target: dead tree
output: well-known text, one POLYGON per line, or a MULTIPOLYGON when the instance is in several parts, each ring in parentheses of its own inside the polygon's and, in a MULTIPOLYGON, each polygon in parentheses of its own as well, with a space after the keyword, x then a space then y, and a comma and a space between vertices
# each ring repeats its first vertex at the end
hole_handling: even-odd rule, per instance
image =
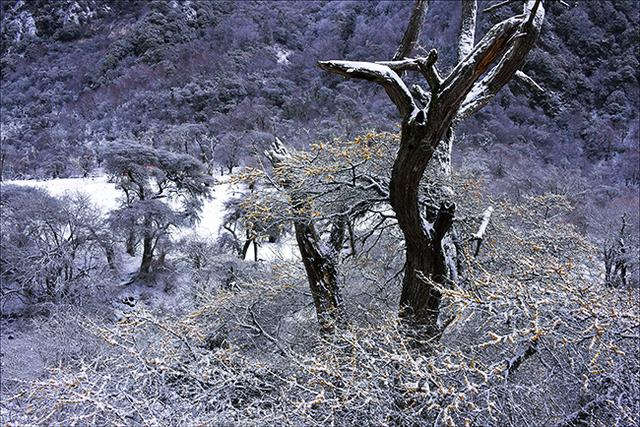
POLYGON ((452 143, 454 126, 483 107, 512 79, 522 66, 528 52, 532 49, 540 31, 544 17, 544 8, 540 0, 526 0, 523 13, 500 22, 491 28, 479 42, 475 43, 477 0, 462 0, 462 23, 458 42, 459 62, 447 76, 441 77, 437 67, 438 52, 432 49, 426 57, 410 58, 411 48, 417 41, 421 19, 415 17, 425 13, 428 4, 423 0, 417 0, 408 26, 398 51, 406 57, 380 62, 334 61, 321 61, 317 63, 321 69, 347 77, 367 80, 380 84, 397 108, 401 118, 401 139, 394 163, 389 187, 390 201, 405 239, 406 264, 400 303, 400 316, 407 323, 422 330, 427 339, 438 335, 437 321, 441 296, 437 286, 446 284, 450 276, 447 258, 442 242, 450 230, 455 215, 455 204, 443 202, 432 221, 428 221, 419 208, 419 184, 433 157, 446 157, 452 143), (399 75, 409 71, 420 73, 428 83, 429 92, 416 85, 411 92, 399 75))
POLYGON ((628 262, 627 263, 628 249, 625 240, 626 236, 627 218, 624 213, 621 218, 621 225, 617 239, 612 239, 604 242, 602 251, 605 267, 605 283, 610 286, 626 286, 627 282, 628 262))
MULTIPOLYGON (((333 221, 328 243, 323 241, 316 228, 312 219, 303 215, 293 220, 296 240, 305 269, 313 299, 319 324, 323 333, 332 333, 335 325, 343 320, 341 294, 338 279, 336 261, 345 239, 346 223, 345 218, 338 218, 333 221)), ((280 167, 291 157, 289 151, 277 137, 270 149, 264 152, 275 170, 280 167)), ((280 183, 286 191, 290 192, 293 212, 302 210, 307 202, 304 193, 292 188, 292 182, 283 176, 280 183)))

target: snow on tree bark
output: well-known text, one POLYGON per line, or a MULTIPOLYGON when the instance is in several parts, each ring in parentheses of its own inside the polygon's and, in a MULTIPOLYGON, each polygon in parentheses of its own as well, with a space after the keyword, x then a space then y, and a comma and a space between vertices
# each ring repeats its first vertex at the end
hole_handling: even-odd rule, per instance
MULTIPOLYGON (((447 202, 441 204, 431 230, 419 209, 419 183, 438 149, 446 155, 449 149, 442 141, 453 141, 453 127, 457 121, 480 109, 507 83, 512 79, 536 41, 544 18, 544 9, 540 0, 527 0, 523 13, 498 23, 474 46, 472 33, 475 26, 476 2, 464 2, 462 23, 458 49, 460 55, 465 54, 447 77, 441 78, 436 67, 437 52, 433 49, 427 57, 383 62, 321 61, 317 65, 324 70, 351 78, 359 78, 381 84, 397 108, 402 119, 400 144, 393 167, 389 190, 390 200, 406 242, 406 261, 400 305, 400 316, 410 325, 421 330, 424 337, 433 338, 439 333, 437 324, 441 294, 437 287, 446 285, 451 277, 448 270, 447 254, 442 241, 450 230, 455 213, 455 205, 447 202), (417 71, 423 75, 431 90, 428 103, 424 108, 419 108, 413 96, 398 74, 404 71, 417 71)), ((414 10, 422 8, 422 2, 416 1, 414 10)), ((419 32, 412 32, 417 39, 419 32)))
MULTIPOLYGON (((344 241, 346 227, 344 218, 337 218, 333 223, 328 244, 324 243, 315 228, 313 221, 309 218, 293 220, 296 240, 305 269, 313 299, 319 324, 323 333, 331 333, 334 329, 336 322, 342 321, 342 299, 337 276, 336 260, 344 241)), ((274 168, 281 166, 290 156, 289 151, 277 137, 270 149, 264 152, 274 168)), ((294 210, 305 204, 304 194, 292 191, 291 198, 294 210)), ((283 180, 282 184, 285 189, 291 189, 291 183, 283 180)))

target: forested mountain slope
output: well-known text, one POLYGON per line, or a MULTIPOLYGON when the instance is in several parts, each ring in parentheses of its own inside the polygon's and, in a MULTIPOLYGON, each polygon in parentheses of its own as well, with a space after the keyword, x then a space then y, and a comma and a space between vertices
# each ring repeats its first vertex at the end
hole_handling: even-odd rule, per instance
MULTIPOLYGON (((217 2, 185 0, 123 1, 91 0, 2 0, 2 178, 59 177, 89 173, 96 165, 96 147, 129 136, 159 146, 200 154, 201 160, 226 167, 249 162, 276 134, 298 147, 328 136, 353 136, 359 129, 391 129, 394 112, 379 89, 325 75, 314 64, 320 59, 385 59, 392 56, 411 8, 410 1, 336 2, 217 2)), ((517 163, 517 157, 527 158, 522 164, 540 170, 548 164, 582 175, 597 176, 598 183, 637 185, 640 178, 638 167, 638 8, 633 0, 571 0, 566 5, 551 1, 538 45, 529 57, 524 69, 548 94, 537 93, 514 81, 482 113, 464 123, 460 144, 500 177, 505 166, 517 163)), ((441 67, 451 64, 455 53, 452 42, 459 26, 459 2, 433 0, 428 13, 431 24, 422 31, 421 48, 439 48, 441 67)), ((516 0, 512 6, 479 13, 480 33, 521 6, 516 0)), ((493 3, 480 1, 480 12, 493 3)))

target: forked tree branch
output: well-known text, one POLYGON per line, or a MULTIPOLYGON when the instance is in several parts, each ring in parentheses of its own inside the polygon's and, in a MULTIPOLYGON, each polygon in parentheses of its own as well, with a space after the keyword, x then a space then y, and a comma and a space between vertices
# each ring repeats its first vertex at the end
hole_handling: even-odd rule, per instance
POLYGON ((399 47, 393 57, 394 62, 410 56, 418 41, 425 15, 428 8, 428 0, 416 0, 414 5, 413 10, 399 47))
POLYGON ((461 120, 473 114, 489 102, 505 84, 511 80, 522 65, 527 54, 533 46, 541 28, 544 17, 544 8, 539 0, 527 0, 524 10, 524 14, 505 20, 493 27, 478 44, 471 54, 454 69, 444 83, 446 94, 456 100, 461 94, 465 97, 457 114, 457 120, 461 120), (500 57, 499 63, 490 69, 491 64, 500 57), (483 75, 482 79, 477 80, 483 75))
POLYGON ((403 118, 417 108, 414 100, 409 90, 399 75, 388 66, 369 62, 347 61, 319 61, 318 65, 321 69, 350 78, 357 78, 375 82, 383 86, 386 92, 398 109, 403 118))
POLYGON ((434 49, 432 49, 426 58, 420 58, 418 61, 418 65, 419 69, 427 81, 431 88, 432 94, 439 92, 442 83, 442 79, 437 71, 436 64, 438 57, 437 51, 434 49))
MULTIPOLYGON (((351 69, 344 70, 345 61, 335 61, 319 62, 318 65, 324 70, 350 77, 361 78, 382 84, 385 90, 398 109, 403 118, 417 107, 415 101, 401 78, 404 71, 413 70, 428 72, 430 76, 438 76, 435 67, 435 57, 431 64, 425 66, 425 60, 403 60, 409 57, 417 44, 428 6, 429 0, 415 0, 411 16, 399 46, 391 61, 384 63, 377 63, 377 65, 389 68, 389 70, 373 66, 363 66, 367 63, 350 64, 351 69), (361 73, 355 70, 357 64, 362 68, 361 73), (394 64, 394 67, 390 67, 386 64, 394 64)), ((437 81, 433 77, 431 81, 437 81)), ((437 77, 438 84, 440 79, 437 77)))
POLYGON ((461 61, 472 51, 475 43, 475 36, 477 12, 477 0, 462 0, 462 15, 460 31, 458 42, 458 60, 461 61))
POLYGON ((469 54, 462 60, 458 64, 444 81, 443 98, 449 100, 451 106, 456 110, 459 104, 469 92, 474 84, 490 67, 497 59, 501 58, 510 47, 510 42, 521 26, 525 17, 520 15, 501 22, 497 24, 491 29, 487 33, 469 54))
MULTIPOLYGON (((463 0, 463 17, 459 45, 459 54, 466 54, 445 80, 441 80, 436 68, 437 52, 433 49, 426 58, 409 59, 375 62, 341 61, 321 61, 317 64, 322 69, 351 78, 358 78, 375 82, 381 84, 398 109, 403 118, 417 108, 413 96, 398 74, 409 70, 421 72, 429 83, 433 94, 437 94, 444 102, 438 108, 442 111, 444 116, 459 121, 471 115, 486 105, 504 85, 514 77, 537 38, 544 18, 544 9, 540 0, 527 0, 523 14, 507 19, 497 24, 473 48, 477 9, 476 0, 463 0)), ((422 3, 416 2, 416 8, 422 3)))
POLYGON ((401 73, 405 71, 415 71, 420 72, 430 85, 432 91, 439 89, 442 82, 442 79, 437 71, 436 64, 438 57, 437 51, 433 48, 426 57, 412 58, 408 58, 397 61, 377 61, 375 64, 387 67, 397 73, 401 73))

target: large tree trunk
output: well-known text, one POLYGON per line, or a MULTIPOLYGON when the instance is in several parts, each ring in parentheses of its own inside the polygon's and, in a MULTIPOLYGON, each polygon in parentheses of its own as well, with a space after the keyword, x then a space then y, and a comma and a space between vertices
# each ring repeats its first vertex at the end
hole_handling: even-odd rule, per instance
POLYGON ((450 231, 455 209, 454 205, 444 201, 437 213, 430 215, 429 222, 421 216, 419 208, 419 185, 426 168, 436 152, 447 157, 453 137, 453 126, 485 106, 505 84, 513 78, 537 39, 544 17, 543 0, 526 0, 523 13, 504 20, 492 27, 479 42, 475 42, 477 0, 462 0, 462 16, 458 46, 459 62, 445 78, 441 77, 436 66, 438 52, 432 49, 426 57, 407 58, 413 44, 418 38, 421 15, 426 9, 426 2, 417 0, 398 54, 390 61, 369 62, 333 60, 317 62, 320 68, 345 77, 362 79, 380 84, 396 107, 402 119, 401 142, 393 167, 390 185, 390 200, 406 242, 406 267, 400 304, 400 316, 404 321, 426 328, 426 339, 438 336, 437 322, 440 298, 439 286, 447 283, 449 275, 455 275, 455 263, 452 256, 453 240, 449 236, 443 246, 443 240, 450 231), (405 71, 419 72, 430 86, 430 94, 415 84, 410 91, 401 77, 405 71), (447 146, 438 148, 444 142, 447 146))
POLYGON ((427 223, 420 213, 418 202, 419 183, 434 152, 426 148, 436 146, 432 141, 440 141, 440 136, 431 132, 420 122, 415 124, 405 123, 402 129, 401 144, 393 167, 390 185, 390 201, 406 242, 406 262, 400 304, 400 317, 410 325, 422 328, 429 338, 437 332, 437 322, 441 295, 434 285, 444 285, 450 276, 446 250, 443 245, 443 238, 451 227, 455 206, 449 203, 443 203, 432 224, 427 223))

